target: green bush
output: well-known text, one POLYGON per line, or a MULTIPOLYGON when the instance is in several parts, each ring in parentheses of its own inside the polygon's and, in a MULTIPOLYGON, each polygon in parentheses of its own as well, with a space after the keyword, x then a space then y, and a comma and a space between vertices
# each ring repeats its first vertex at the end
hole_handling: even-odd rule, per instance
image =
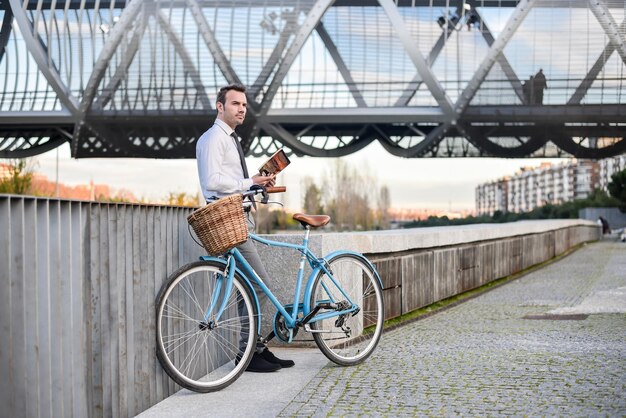
POLYGON ((0 180, 0 193, 25 195, 23 194, 29 194, 31 190, 33 175, 31 168, 29 166, 29 160, 24 159, 9 160, 9 176, 6 177, 0 180))

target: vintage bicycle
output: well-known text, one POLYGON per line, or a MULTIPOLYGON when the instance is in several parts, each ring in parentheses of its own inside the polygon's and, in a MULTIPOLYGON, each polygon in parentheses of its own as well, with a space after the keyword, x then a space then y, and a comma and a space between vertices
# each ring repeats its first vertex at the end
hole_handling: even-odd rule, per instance
MULTIPOLYGON (((196 392, 210 392, 219 390, 233 383, 248 366, 261 331, 259 301, 251 283, 256 282, 276 309, 273 321, 273 330, 265 339, 265 343, 274 337, 285 343, 292 343, 300 330, 311 334, 316 344, 328 359, 339 365, 347 366, 361 363, 371 355, 380 340, 383 328, 384 312, 381 278, 372 263, 362 254, 347 250, 333 252, 320 258, 313 254, 308 246, 311 229, 326 225, 331 219, 325 215, 296 214, 292 217, 301 224, 304 230, 302 245, 270 240, 249 232, 249 239, 273 247, 289 248, 301 254, 292 304, 283 305, 250 266, 236 247, 227 249, 220 255, 201 256, 199 261, 185 265, 172 274, 160 289, 156 304, 156 334, 157 356, 166 373, 180 386, 196 392), (303 277, 307 261, 312 270, 305 283, 303 277)), ((281 189, 259 188, 229 197, 239 220, 243 215, 242 201, 245 197, 262 194, 262 203, 268 203, 268 192, 285 191, 281 189)))

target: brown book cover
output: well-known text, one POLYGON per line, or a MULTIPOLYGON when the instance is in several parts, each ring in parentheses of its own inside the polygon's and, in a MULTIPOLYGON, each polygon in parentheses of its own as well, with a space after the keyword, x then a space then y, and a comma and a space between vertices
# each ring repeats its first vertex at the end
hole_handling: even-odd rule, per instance
POLYGON ((285 153, 281 147, 259 168, 259 173, 266 176, 272 174, 277 174, 290 164, 290 160, 285 153))

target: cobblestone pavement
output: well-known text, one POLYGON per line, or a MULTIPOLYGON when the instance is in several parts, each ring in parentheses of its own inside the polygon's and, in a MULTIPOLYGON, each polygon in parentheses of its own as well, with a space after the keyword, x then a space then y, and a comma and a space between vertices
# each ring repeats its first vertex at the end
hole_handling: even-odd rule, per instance
POLYGON ((615 241, 603 241, 584 247, 564 259, 444 312, 385 333, 375 353, 363 364, 352 367, 325 366, 281 412, 280 416, 501 416, 626 416, 626 245, 615 241), (540 315, 560 311, 592 314, 583 320, 523 319, 528 315, 540 315))

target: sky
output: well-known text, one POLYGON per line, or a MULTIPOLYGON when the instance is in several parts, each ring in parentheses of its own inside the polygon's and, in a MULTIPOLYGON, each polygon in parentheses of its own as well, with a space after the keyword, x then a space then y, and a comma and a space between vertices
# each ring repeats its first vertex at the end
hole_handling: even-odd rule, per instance
MULTIPOLYGON (((522 166, 539 166, 541 162, 560 163, 560 159, 447 158, 426 158, 406 159, 391 155, 375 142, 358 152, 342 158, 353 168, 367 170, 378 180, 376 190, 385 185, 389 188, 392 208, 462 211, 475 209, 475 189, 477 185, 514 173, 522 166)), ((71 159, 69 144, 64 144, 58 151, 58 182, 68 185, 88 184, 91 180, 96 184, 106 184, 116 189, 127 189, 137 197, 152 200, 164 199, 171 193, 188 193, 194 195, 200 192, 195 159, 176 159, 170 160, 117 158, 71 159)), ((279 176, 277 184, 287 186, 287 192, 282 199, 287 208, 297 210, 301 208, 302 199, 303 179, 310 176, 321 187, 325 175, 331 170, 332 159, 292 156, 290 165, 279 176)), ((35 171, 46 176, 52 181, 56 181, 57 163, 57 149, 36 157, 35 171)), ((265 158, 247 158, 248 167, 252 173, 262 164, 265 158)), ((372 194, 373 203, 376 195, 372 194)))

